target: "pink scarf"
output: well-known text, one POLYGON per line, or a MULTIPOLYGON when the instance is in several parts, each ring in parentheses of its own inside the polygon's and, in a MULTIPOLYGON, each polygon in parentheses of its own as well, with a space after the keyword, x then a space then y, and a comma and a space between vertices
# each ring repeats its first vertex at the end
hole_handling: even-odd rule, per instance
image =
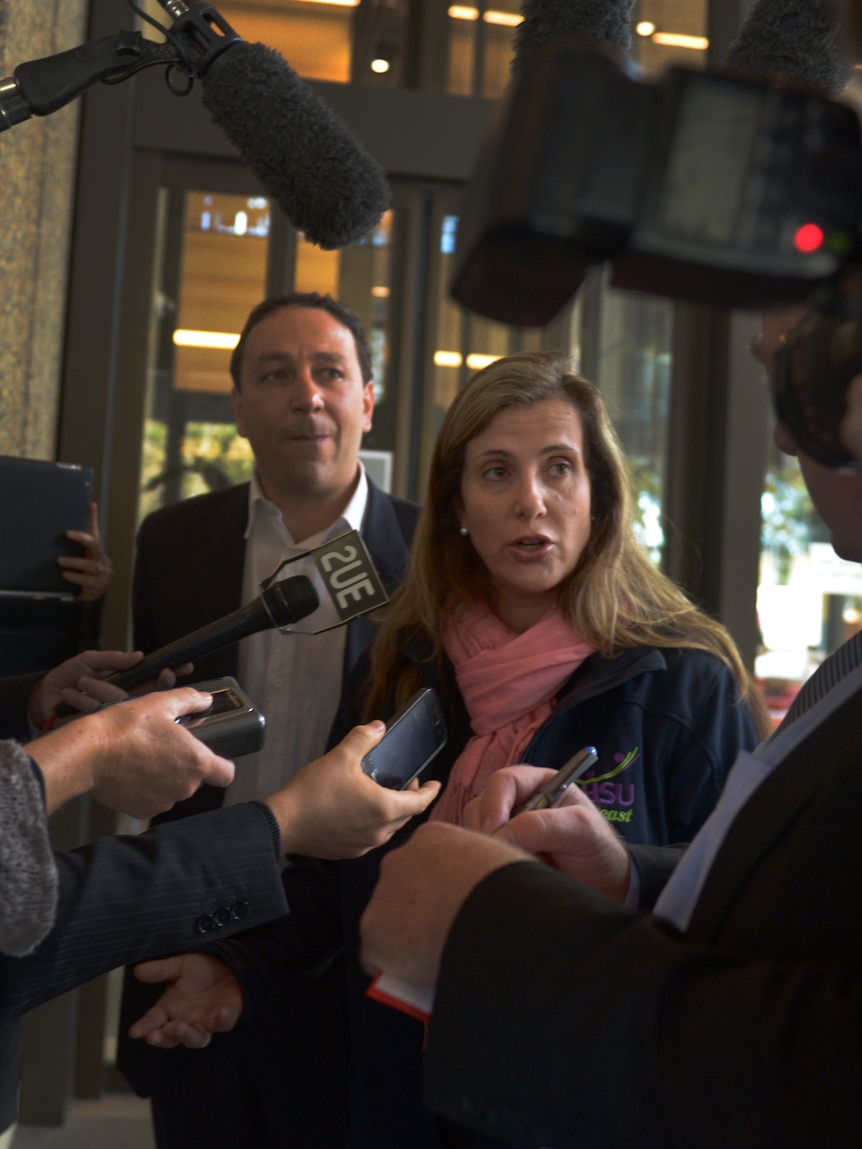
POLYGON ((552 711, 559 688, 595 649, 581 638, 555 606, 538 623, 522 634, 514 634, 485 604, 475 604, 464 617, 453 615, 444 628, 442 643, 455 669, 457 683, 470 717, 473 734, 453 766, 448 782, 429 818, 460 824, 465 805, 482 790, 489 776, 497 770, 517 762, 534 735, 552 711))

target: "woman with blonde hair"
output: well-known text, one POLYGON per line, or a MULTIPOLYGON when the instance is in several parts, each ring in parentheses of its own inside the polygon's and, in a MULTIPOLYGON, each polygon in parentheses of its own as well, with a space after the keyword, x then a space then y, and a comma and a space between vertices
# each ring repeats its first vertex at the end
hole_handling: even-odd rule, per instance
MULTIPOLYGON (((425 774, 444 783, 430 817, 456 821, 492 772, 517 761, 556 769, 587 744, 597 749, 598 761, 577 783, 628 842, 654 845, 688 842, 711 812, 738 751, 755 747, 766 727, 766 712, 728 634, 651 565, 633 535, 626 465, 599 392, 556 354, 520 354, 501 359, 473 377, 455 399, 442 421, 432 459, 426 504, 414 540, 410 571, 349 685, 331 736, 335 741, 361 717, 388 718, 421 686, 437 690, 448 728, 448 742, 425 774)), ((368 979, 359 963, 359 920, 376 883, 383 848, 325 871, 296 859, 284 876, 291 913, 256 942, 247 934, 241 947, 221 946, 221 955, 238 978, 246 1007, 260 1006, 281 976, 320 969, 340 950, 344 953, 350 1076, 349 1149, 445 1149, 482 1144, 474 1135, 434 1117, 421 1106, 421 1022, 367 998, 368 979)), ((325 1105, 337 1073, 338 1036, 319 1034, 332 1051, 333 1074, 308 1105, 325 1105)), ((391 838, 395 847, 412 832, 413 822, 391 838)), ((542 978, 538 969, 524 969, 524 977, 542 978)), ((512 930, 529 929, 529 922, 517 920, 512 930)))
MULTIPOLYGON (((557 354, 519 354, 500 359, 472 377, 445 414, 433 450, 425 505, 415 535, 409 573, 390 605, 365 662, 356 668, 354 703, 343 708, 332 737, 363 715, 386 719, 422 685, 436 688, 446 718, 450 739, 426 774, 445 783, 430 817, 459 822, 464 807, 495 770, 518 761, 557 769, 586 744, 596 747, 599 761, 578 783, 628 842, 654 845, 689 841, 712 810, 738 750, 754 748, 768 728, 767 712, 729 634, 653 567, 634 535, 627 465, 599 392, 557 354)), ((340 867, 351 1019, 353 1094, 351 1149, 399 1149, 475 1143, 471 1135, 445 1127, 421 1108, 419 1086, 421 1025, 364 997, 367 980, 356 960, 356 924, 375 883, 382 850, 340 867)), ((412 832, 412 824, 390 843, 396 845, 412 832)))

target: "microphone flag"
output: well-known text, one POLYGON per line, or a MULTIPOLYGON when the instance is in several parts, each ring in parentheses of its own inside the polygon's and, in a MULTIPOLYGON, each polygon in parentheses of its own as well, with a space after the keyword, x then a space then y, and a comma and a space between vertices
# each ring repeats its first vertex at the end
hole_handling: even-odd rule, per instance
POLYGON ((355 618, 379 608, 388 602, 388 596, 361 535, 357 530, 352 530, 283 562, 260 585, 264 592, 289 565, 294 573, 301 573, 308 577, 318 592, 320 606, 300 621, 278 628, 283 633, 318 634, 345 624, 355 618))

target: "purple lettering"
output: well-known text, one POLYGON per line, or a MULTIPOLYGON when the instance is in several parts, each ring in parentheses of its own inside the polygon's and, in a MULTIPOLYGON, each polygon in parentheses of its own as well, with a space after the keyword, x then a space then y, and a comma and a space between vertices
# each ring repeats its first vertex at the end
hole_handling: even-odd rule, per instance
POLYGON ((634 785, 630 782, 627 786, 627 797, 623 798, 623 784, 618 784, 616 788, 617 792, 617 804, 624 807, 629 807, 633 805, 634 799, 634 785))

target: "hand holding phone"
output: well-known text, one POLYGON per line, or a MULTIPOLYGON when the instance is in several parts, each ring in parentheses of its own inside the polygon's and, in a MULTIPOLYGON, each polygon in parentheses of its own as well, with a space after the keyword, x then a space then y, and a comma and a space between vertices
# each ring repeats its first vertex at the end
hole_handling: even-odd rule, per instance
POLYGON ((378 745, 362 758, 362 769, 381 786, 404 790, 432 760, 446 743, 447 733, 442 713, 435 692, 429 688, 421 690, 411 698, 405 707, 394 716, 378 745))

